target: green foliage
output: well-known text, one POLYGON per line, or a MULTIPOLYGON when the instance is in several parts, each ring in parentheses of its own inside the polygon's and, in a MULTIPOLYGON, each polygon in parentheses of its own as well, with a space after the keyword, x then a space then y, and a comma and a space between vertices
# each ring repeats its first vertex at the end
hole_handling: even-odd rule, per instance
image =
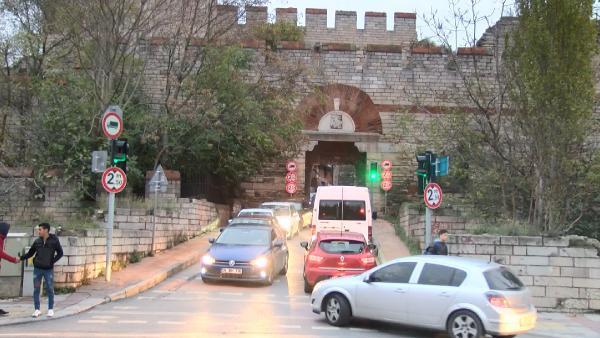
POLYGON ((257 39, 264 40, 267 46, 272 50, 276 50, 277 46, 280 41, 301 41, 304 36, 304 30, 292 22, 282 21, 278 21, 274 23, 262 23, 254 28, 254 34, 257 39))
POLYGON ((141 261, 143 257, 143 253, 136 250, 133 251, 133 252, 128 255, 128 263, 137 263, 141 261))

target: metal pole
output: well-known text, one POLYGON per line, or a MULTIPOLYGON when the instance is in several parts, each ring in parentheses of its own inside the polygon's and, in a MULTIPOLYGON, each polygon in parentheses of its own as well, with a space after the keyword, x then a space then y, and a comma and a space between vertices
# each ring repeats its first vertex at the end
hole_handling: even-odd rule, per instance
POLYGON ((155 251, 155 245, 156 225, 156 213, 158 201, 158 195, 159 183, 156 183, 155 191, 155 195, 153 213, 153 222, 152 237, 151 254, 154 255, 155 251))
POLYGON ((384 194, 384 214, 387 215, 387 191, 385 191, 384 194))
POLYGON ((431 244, 432 238, 432 230, 431 225, 432 211, 430 208, 426 207, 425 222, 425 247, 427 247, 431 244))
POLYGON ((108 200, 108 215, 107 234, 107 238, 106 261, 106 266, 105 277, 107 282, 110 282, 111 278, 112 262, 112 247, 113 225, 114 221, 115 201, 115 193, 109 193, 108 200))

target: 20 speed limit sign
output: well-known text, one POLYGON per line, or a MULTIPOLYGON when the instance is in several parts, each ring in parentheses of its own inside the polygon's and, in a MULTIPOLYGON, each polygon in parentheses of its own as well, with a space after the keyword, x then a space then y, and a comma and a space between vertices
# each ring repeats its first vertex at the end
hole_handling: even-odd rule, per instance
POLYGON ((441 205, 443 196, 441 187, 435 183, 429 183, 426 187, 424 191, 424 200, 427 207, 431 209, 436 209, 441 205))
POLYGON ((118 193, 122 191, 126 186, 127 180, 125 172, 121 169, 117 167, 111 167, 106 169, 103 173, 101 181, 104 188, 107 192, 112 193, 118 193))

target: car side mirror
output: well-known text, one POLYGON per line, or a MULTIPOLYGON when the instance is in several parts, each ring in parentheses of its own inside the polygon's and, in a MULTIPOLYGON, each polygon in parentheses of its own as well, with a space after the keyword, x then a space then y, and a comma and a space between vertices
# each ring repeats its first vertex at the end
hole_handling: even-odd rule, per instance
POLYGON ((377 213, 378 212, 374 211, 372 213, 372 219, 375 220, 377 219, 377 213))
POLYGON ((209 238, 208 241, 211 245, 212 244, 215 242, 215 239, 213 238, 209 238))
POLYGON ((277 240, 274 240, 273 245, 275 247, 282 247, 284 243, 283 240, 279 239, 275 239, 277 240))
POLYGON ((372 282, 371 277, 372 276, 368 275, 364 277, 363 282, 367 283, 371 283, 372 282))
POLYGON ((309 243, 306 241, 302 241, 300 244, 300 246, 304 248, 306 250, 308 250, 309 243))
POLYGON ((374 244, 369 244, 368 247, 370 251, 374 253, 375 252, 378 250, 376 245, 374 244))

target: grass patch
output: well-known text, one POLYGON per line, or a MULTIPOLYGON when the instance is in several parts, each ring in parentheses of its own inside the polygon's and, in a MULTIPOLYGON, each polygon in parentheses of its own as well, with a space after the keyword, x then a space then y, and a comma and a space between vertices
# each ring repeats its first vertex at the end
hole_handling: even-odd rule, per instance
POLYGON ((508 221, 486 223, 475 226, 470 232, 475 235, 480 235, 487 234, 492 235, 515 236, 541 236, 543 232, 533 226, 525 223, 508 221))
POLYGON ((143 253, 139 252, 136 250, 133 251, 133 252, 129 254, 128 258, 128 262, 134 264, 132 263, 137 263, 141 261, 143 257, 143 253))
POLYGON ((75 287, 55 287, 54 290, 55 294, 68 294, 73 293, 77 290, 76 289, 75 287))
POLYGON ((392 224, 395 230, 396 235, 403 241, 409 250, 411 255, 419 255, 422 253, 418 241, 412 237, 408 235, 403 227, 399 223, 397 219, 391 216, 387 215, 383 218, 392 224))

